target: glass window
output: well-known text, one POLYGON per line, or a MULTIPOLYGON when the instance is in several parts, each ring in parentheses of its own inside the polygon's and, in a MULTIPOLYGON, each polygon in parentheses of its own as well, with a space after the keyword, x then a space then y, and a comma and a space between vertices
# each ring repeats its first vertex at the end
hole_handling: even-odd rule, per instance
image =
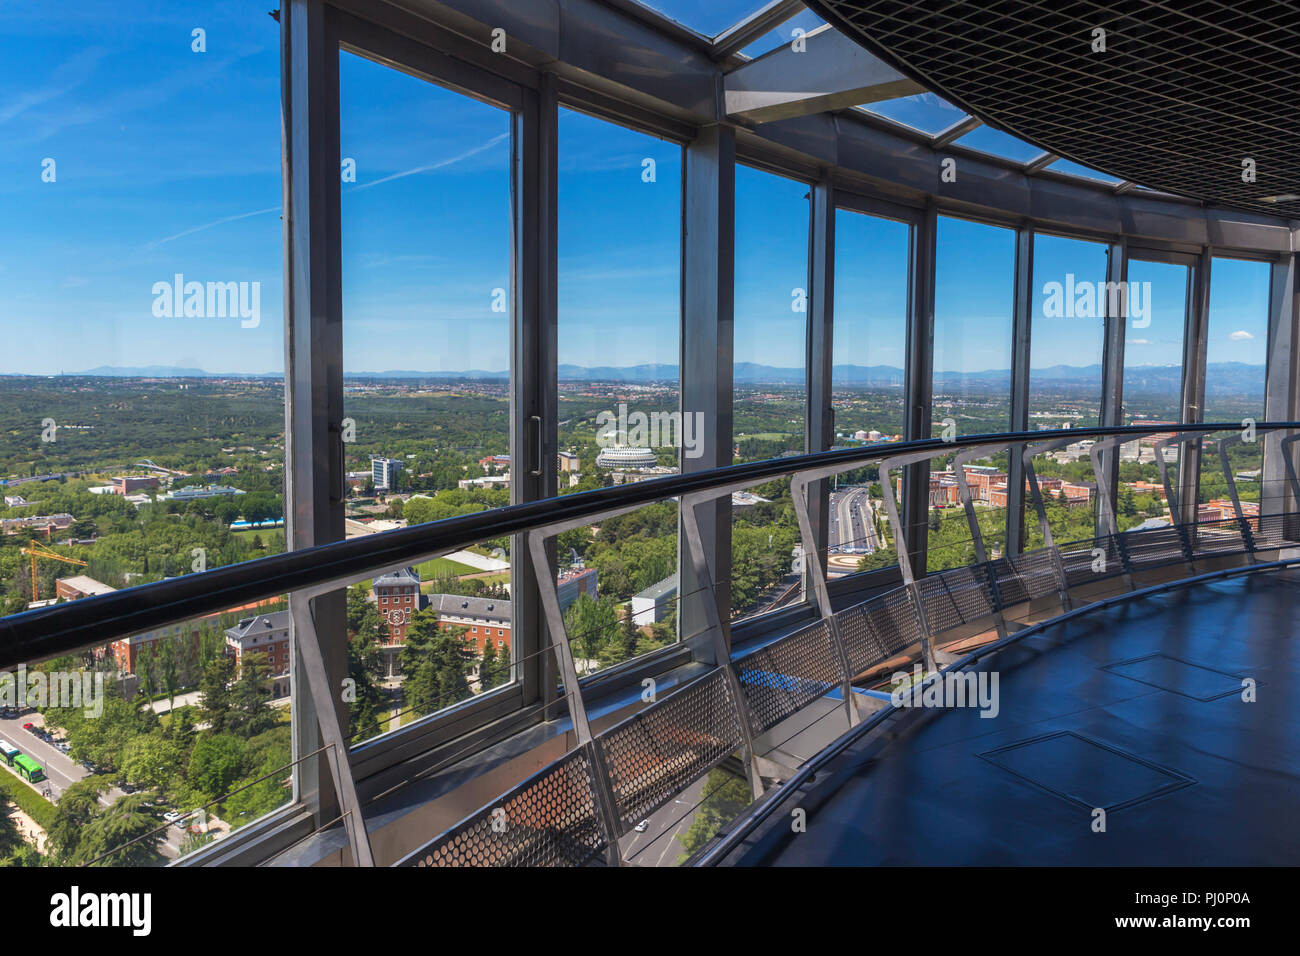
POLYGON ((1125 422, 1181 422, 1183 350, 1186 314, 1191 270, 1187 265, 1132 259, 1128 263, 1127 322, 1125 332, 1123 390, 1125 422))
POLYGON ((968 116, 962 110, 932 92, 926 92, 867 104, 861 108, 931 135, 937 135, 968 116))
POLYGON ((825 21, 810 10, 804 9, 789 20, 762 36, 740 51, 744 55, 755 58, 784 45, 793 43, 801 34, 794 31, 800 31, 805 35, 825 25, 825 21))
POLYGON ((645 5, 708 37, 714 37, 763 7, 761 0, 708 0, 707 4, 695 0, 638 0, 645 5))
MULTIPOLYGON (((904 382, 909 288, 911 227, 907 224, 840 208, 836 214, 832 393, 837 446, 902 440, 905 425, 904 382)), ((896 566, 897 560, 882 496, 876 464, 837 477, 833 483, 829 516, 828 576, 833 578, 859 570, 896 566)))
POLYGON ((1050 429, 1098 425, 1100 421, 1105 323, 1105 286, 1108 257, 1105 244, 1040 234, 1034 235, 1033 286, 1034 304, 1031 314, 1031 338, 1029 388, 1029 428, 1050 429))
MULTIPOLYGON (((738 462, 801 454, 806 450, 809 188, 806 184, 739 165, 736 170, 733 437, 738 462)), ((732 567, 731 596, 733 617, 761 613, 802 599, 802 550, 787 477, 732 495, 732 567)))
POLYGON ((1118 185, 1122 181, 1117 178, 1083 165, 1064 159, 1059 159, 1047 167, 1053 171, 1065 173, 1084 178, 1099 181, 1113 185, 1118 185))
MULTIPOLYGON (((340 59, 344 380, 344 436, 350 492, 346 504, 348 538, 505 505, 510 501, 511 159, 512 116, 508 111, 344 51, 340 59)), ((471 631, 472 621, 489 616, 510 622, 511 541, 500 538, 351 588, 348 595, 352 674, 373 704, 352 707, 352 739, 359 741, 463 701, 509 680, 511 662, 471 631), (397 600, 419 588, 418 606, 397 600)))
POLYGON ((1019 162, 1028 162, 1044 154, 1040 148, 990 126, 981 125, 957 140, 958 144, 1019 162))
MULTIPOLYGON (((1203 422, 1265 421, 1265 391, 1271 274, 1268 263, 1216 257, 1212 259, 1208 322, 1203 422)), ((1218 446, 1219 438, 1205 438, 1201 457, 1199 499, 1206 521, 1234 518, 1218 446)), ((1247 518, 1258 514, 1261 489, 1262 441, 1239 443, 1234 440, 1227 445, 1229 465, 1247 518)))
MULTIPOLYGON (((951 217, 938 217, 933 363, 932 434, 964 435, 1003 432, 1010 427, 1010 374, 1013 314, 1015 231, 951 217)), ((931 460, 928 569, 934 570, 974 563, 973 537, 958 495, 952 455, 931 460)), ((969 462, 965 470, 988 558, 999 557, 1005 540, 1007 453, 1003 452, 990 459, 969 462)))
MULTIPOLYGON (((679 454, 694 454, 703 436, 699 421, 681 414, 679 376, 682 149, 676 144, 564 108, 559 118, 558 235, 559 489, 565 493, 634 482, 679 471, 679 454)), ((676 641, 678 505, 669 500, 562 533, 558 541, 559 592, 579 674, 587 674, 676 641)))
MULTIPOLYGON (((128 0, 114 5, 79 4, 65 16, 49 18, 45 9, 8 7, 0 35, 0 159, 5 227, 0 233, 0 616, 250 560, 283 550, 284 426, 280 137, 280 31, 262 4, 196 2, 180 17, 159 13, 158 5, 128 0)), ((21 865, 85 863, 89 854, 113 848, 115 866, 165 862, 179 853, 155 834, 154 799, 189 808, 200 795, 217 799, 259 775, 239 772, 202 788, 185 779, 197 752, 229 743, 214 729, 171 731, 197 709, 167 706, 167 698, 193 701, 205 664, 176 624, 159 641, 128 635, 126 645, 158 647, 158 655, 115 657, 110 644, 29 667, 102 682, 102 715, 46 699, 2 733, 51 772, 35 785, 35 799, 59 800, 51 815, 81 813, 74 831, 141 835, 134 851, 78 840, 17 847, 21 865), (71 748, 71 758, 20 728, 24 722, 46 727, 71 748), (143 682, 164 698, 153 710, 128 699, 143 682), (124 780, 156 791, 126 795, 107 786, 124 780), (133 759, 147 751, 154 762, 147 780, 133 759)), ((286 706, 260 752, 290 776, 286 706)), ((235 828, 291 798, 277 780, 275 798, 246 802, 221 816, 235 828)), ((217 615, 206 621, 207 651, 219 657, 229 622, 217 615)), ((260 709, 271 691, 251 680, 247 688, 260 709)), ((247 740, 238 740, 233 765, 243 769, 247 740)))

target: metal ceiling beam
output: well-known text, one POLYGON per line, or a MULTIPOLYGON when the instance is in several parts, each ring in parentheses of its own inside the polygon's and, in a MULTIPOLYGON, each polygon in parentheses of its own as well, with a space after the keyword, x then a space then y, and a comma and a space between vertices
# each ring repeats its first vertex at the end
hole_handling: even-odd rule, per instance
POLYGON ((762 36, 784 23, 806 8, 802 0, 774 0, 732 26, 717 36, 713 46, 713 58, 721 60, 739 51, 762 36))
POLYGON ((829 26, 824 26, 803 36, 802 50, 788 44, 726 74, 724 78, 724 105, 729 120, 753 123, 792 118, 925 92, 924 88, 867 52, 860 46, 829 26))
POLYGON ((933 147, 937 149, 945 147, 983 124, 978 118, 968 116, 938 133, 933 139, 933 147))
POLYGON ((1059 156, 1050 152, 1045 153, 1030 161, 1025 166, 1025 172, 1030 175, 1035 174, 1058 160, 1059 156))

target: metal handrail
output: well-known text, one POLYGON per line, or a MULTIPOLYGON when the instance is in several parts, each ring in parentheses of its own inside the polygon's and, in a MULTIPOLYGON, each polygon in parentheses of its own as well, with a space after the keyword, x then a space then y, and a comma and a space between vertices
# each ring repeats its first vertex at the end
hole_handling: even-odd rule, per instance
MULTIPOLYGON (((119 638, 291 592, 325 593, 382 571, 402 567, 488 539, 516 534, 561 521, 600 517, 609 512, 738 483, 755 484, 813 468, 870 463, 930 451, 935 455, 995 441, 1010 444, 1066 438, 1077 440, 1120 435, 1135 437, 1194 428, 1202 432, 1240 431, 1240 423, 1202 424, 1189 425, 1148 425, 1097 427, 973 435, 946 440, 931 438, 847 448, 735 465, 528 502, 275 555, 0 618, 0 668, 74 652, 119 638)), ((1300 429, 1300 422, 1266 422, 1255 425, 1257 433, 1300 429)))

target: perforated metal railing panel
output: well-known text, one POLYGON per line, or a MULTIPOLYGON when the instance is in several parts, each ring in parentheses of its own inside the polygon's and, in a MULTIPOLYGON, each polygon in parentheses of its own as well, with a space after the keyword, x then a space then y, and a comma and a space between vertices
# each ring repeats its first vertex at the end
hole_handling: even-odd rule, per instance
POLYGON ((938 634, 993 614, 993 606, 987 576, 983 569, 957 568, 926 576, 918 584, 931 632, 938 634))
MULTIPOLYGON (((1029 598, 1036 598, 1056 593, 1059 585, 1054 558, 1051 549, 1043 548, 1012 556, 1007 559, 1016 570, 1020 581, 1029 598)), ((1013 603, 1003 595, 1004 604, 1013 603)), ((999 587, 1003 586, 999 577, 999 587)))
POLYGON ((736 706, 723 670, 716 670, 600 735, 598 739, 610 775, 618 817, 625 833, 739 748, 741 737, 736 706))
POLYGON ((761 734, 837 686, 842 680, 827 624, 820 620, 739 660, 735 664, 755 735, 761 734))
POLYGON ((1195 554, 1220 555, 1244 552, 1248 547, 1241 524, 1234 518, 1225 520, 1198 522, 1194 527, 1187 530, 1195 554))
POLYGON ((1123 558, 1113 538, 1106 536, 1091 541, 1070 543, 1061 547, 1061 557, 1068 585, 1072 587, 1119 576, 1125 572, 1123 558))
POLYGON ((1128 532, 1120 535, 1120 544, 1127 553, 1130 563, 1134 570, 1144 570, 1162 567, 1179 563, 1185 560, 1182 534, 1176 527, 1151 529, 1140 532, 1128 532))
POLYGON ((583 751, 575 751, 546 768, 406 858, 398 865, 424 867, 493 866, 533 867, 580 866, 595 858, 605 846, 596 813, 590 763, 583 751))
POLYGON ((1018 604, 1028 600, 1029 594, 1024 582, 1020 573, 1007 557, 1001 557, 989 563, 997 585, 997 596, 1000 600, 1003 607, 1018 604))
POLYGON ((1300 515, 1274 515, 1248 516, 1256 546, 1262 548, 1277 548, 1300 540, 1300 515))

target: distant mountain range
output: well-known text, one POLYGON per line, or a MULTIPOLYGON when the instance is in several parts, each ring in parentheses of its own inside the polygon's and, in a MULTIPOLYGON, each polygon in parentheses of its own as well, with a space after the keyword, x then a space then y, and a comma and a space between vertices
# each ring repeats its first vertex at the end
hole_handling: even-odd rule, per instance
MULTIPOLYGON (((609 366, 587 367, 563 363, 557 371, 560 382, 606 382, 636 384, 678 381, 678 365, 652 364, 619 367, 609 366)), ((169 366, 124 367, 102 366, 76 374, 87 376, 150 378, 186 377, 205 378, 281 378, 282 372, 248 373, 213 373, 200 369, 169 366)), ((1235 362, 1209 363, 1210 392, 1262 392, 1264 367, 1235 362)), ((847 364, 833 366, 832 384, 849 387, 902 387, 904 370, 888 365, 866 366, 847 364)), ((475 369, 462 371, 393 370, 346 373, 346 379, 508 380, 508 372, 475 369)), ((1177 366, 1129 366, 1125 372, 1125 390, 1167 392, 1181 385, 1181 369, 1177 366)), ((803 384, 805 370, 743 362, 735 364, 734 381, 743 385, 803 384)), ((1067 386, 1101 381, 1101 365, 1081 366, 1058 365, 1032 369, 1032 380, 1037 386, 1067 386)), ((1009 380, 1010 370, 993 370, 936 373, 935 384, 949 387, 996 386, 1009 380)))

